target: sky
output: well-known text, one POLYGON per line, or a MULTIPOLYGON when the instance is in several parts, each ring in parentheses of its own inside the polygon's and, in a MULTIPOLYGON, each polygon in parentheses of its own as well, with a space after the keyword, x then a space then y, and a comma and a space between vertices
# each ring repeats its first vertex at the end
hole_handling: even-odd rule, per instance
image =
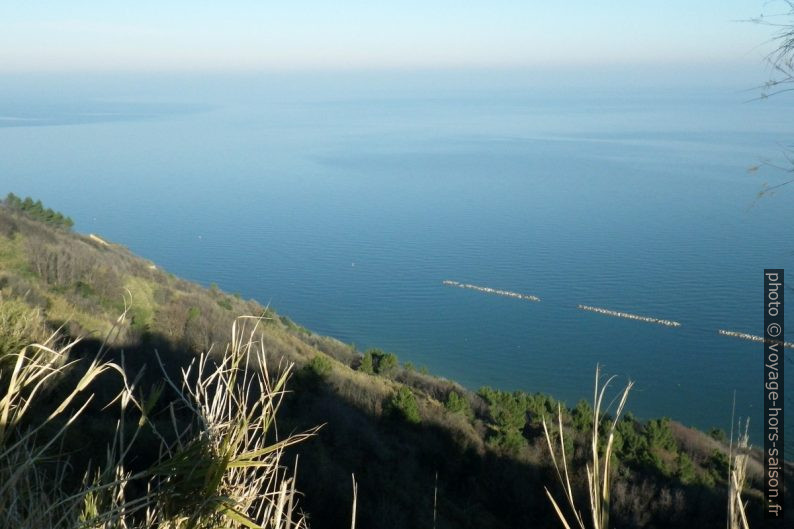
POLYGON ((471 68, 570 67, 632 65, 732 65, 758 63, 770 49, 771 28, 745 21, 758 16, 786 11, 783 2, 760 0, 572 0, 568 1, 500 0, 475 1, 459 0, 224 0, 112 0, 28 1, 0 0, 0 72, 115 71, 219 71, 471 68))

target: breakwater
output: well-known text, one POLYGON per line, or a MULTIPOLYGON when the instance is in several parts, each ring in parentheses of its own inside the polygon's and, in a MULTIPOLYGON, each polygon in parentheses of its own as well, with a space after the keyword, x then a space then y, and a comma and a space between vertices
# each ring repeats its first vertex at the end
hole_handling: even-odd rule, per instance
POLYGON ((538 297, 533 295, 523 294, 511 291, 496 289, 488 287, 484 287, 476 285, 449 280, 444 280, 441 284, 448 286, 473 290, 489 294, 520 299, 528 301, 537 302, 542 300, 538 297))
POLYGON ((633 314, 580 304, 576 306, 578 309, 605 315, 610 316, 617 317, 650 323, 662 325, 670 327, 680 327, 681 323, 676 321, 661 319, 633 314))
MULTIPOLYGON (((764 342, 764 337, 735 331, 731 331, 719 329, 718 334, 725 336, 732 337, 749 341, 758 342, 764 342)), ((780 340, 772 340, 772 342, 782 343, 783 347, 788 348, 794 349, 794 343, 790 342, 780 342, 780 340)))
MULTIPOLYGON (((676 328, 683 326, 679 321, 657 318, 612 310, 604 308, 579 304, 578 309, 599 314, 676 328)), ((443 280, 442 285, 447 286, 472 290, 488 294, 536 302, 540 302, 541 298, 537 296, 465 283, 452 280, 443 280)), ((718 329, 719 335, 760 343, 764 342, 764 337, 741 332, 718 329)), ((782 344, 784 348, 794 349, 794 342, 789 342, 777 340, 772 341, 782 344)))

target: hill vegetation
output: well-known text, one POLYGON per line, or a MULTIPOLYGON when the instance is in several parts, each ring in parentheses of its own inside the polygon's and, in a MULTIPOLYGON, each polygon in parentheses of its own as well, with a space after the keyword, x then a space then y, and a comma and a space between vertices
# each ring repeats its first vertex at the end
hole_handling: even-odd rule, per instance
MULTIPOLYGON (((304 494, 298 503, 312 528, 330 528, 351 523, 351 473, 358 483, 357 528, 470 527, 557 527, 559 522, 543 488, 554 489, 557 480, 544 433, 543 418, 560 416, 559 425, 566 429, 563 448, 571 468, 583 468, 590 454, 593 408, 584 400, 571 408, 548 395, 483 387, 477 392, 401 363, 394 354, 374 349, 363 352, 330 337, 319 336, 259 303, 179 279, 121 246, 71 232, 72 221, 34 201, 8 197, 0 208, 0 397, 8 386, 16 355, 28 344, 45 343, 60 328, 61 345, 85 337, 67 350, 69 360, 77 360, 72 373, 57 377, 43 402, 58 402, 60 384, 75 380, 98 350, 123 373, 124 377, 97 376, 97 399, 85 408, 59 442, 56 460, 68 457, 74 478, 64 480, 64 487, 78 487, 117 436, 120 423, 139 435, 126 468, 130 472, 143 471, 158 463, 160 441, 169 447, 179 439, 157 436, 171 423, 195 425, 195 417, 186 410, 175 414, 168 411, 185 396, 162 380, 182 380, 181 370, 206 351, 208 366, 225 361, 230 329, 241 314, 262 317, 254 336, 269 374, 277 381, 286 362, 295 364, 288 391, 280 402, 279 431, 306 432, 321 424, 317 434, 299 444, 284 447, 284 465, 301 456, 296 486, 304 494), (117 409, 104 406, 127 388, 120 380, 133 381, 139 395, 157 395, 143 422, 133 414, 119 422, 117 409)), ((724 527, 727 495, 728 451, 725 433, 704 434, 665 417, 641 422, 627 412, 614 426, 612 521, 618 527, 724 527)), ((745 493, 751 525, 761 519, 761 464, 755 451, 749 460, 745 493)), ((571 477, 574 496, 587 498, 587 477, 581 472, 571 477)), ((146 498, 146 488, 126 490, 128 497, 146 498)), ((31 408, 28 418, 40 416, 50 408, 31 408)), ((58 428, 58 420, 44 428, 58 428)))
POLYGON ((30 197, 26 197, 24 200, 18 197, 13 193, 9 193, 4 201, 5 206, 10 209, 17 211, 33 219, 42 221, 53 226, 71 230, 74 224, 71 218, 64 215, 49 208, 45 209, 40 200, 35 201, 30 197))

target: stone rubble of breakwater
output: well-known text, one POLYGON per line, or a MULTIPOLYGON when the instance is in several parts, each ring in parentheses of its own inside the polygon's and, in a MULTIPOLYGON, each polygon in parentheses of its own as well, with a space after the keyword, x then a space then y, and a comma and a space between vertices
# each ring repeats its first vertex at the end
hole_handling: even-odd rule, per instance
POLYGON ((633 314, 580 304, 576 308, 583 310, 609 316, 617 317, 662 325, 670 327, 682 327, 680 322, 665 319, 661 319, 633 314))
MULTIPOLYGON (((666 326, 676 328, 683 326, 680 322, 666 319, 662 319, 639 315, 586 305, 578 304, 578 309, 599 314, 666 326)), ((525 300, 535 302, 539 302, 542 300, 537 296, 486 287, 450 280, 443 280, 442 285, 473 290, 489 294, 525 300)), ((764 342, 764 338, 760 336, 734 331, 719 329, 718 334, 739 339, 756 342, 764 342)), ((772 340, 773 343, 781 343, 784 348, 794 349, 794 343, 777 340, 772 340)))
MULTIPOLYGON (((760 336, 735 331, 731 331, 719 329, 718 334, 725 336, 732 337, 749 341, 758 342, 764 342, 764 338, 760 336)), ((794 349, 794 343, 790 342, 782 342, 779 340, 771 340, 772 343, 782 343, 783 347, 788 348, 794 349)))
POLYGON ((523 294, 511 291, 489 288, 491 287, 486 287, 449 280, 444 280, 441 284, 448 286, 473 290, 494 295, 515 298, 535 302, 539 302, 542 300, 538 297, 533 295, 523 294))

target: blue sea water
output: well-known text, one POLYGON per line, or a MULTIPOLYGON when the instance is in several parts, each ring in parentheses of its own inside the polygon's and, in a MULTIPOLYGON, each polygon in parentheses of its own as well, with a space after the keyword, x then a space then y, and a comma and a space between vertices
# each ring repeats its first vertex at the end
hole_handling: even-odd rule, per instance
POLYGON ((173 273, 268 303, 310 329, 366 348, 376 346, 474 389, 482 385, 550 393, 572 404, 591 395, 595 366, 638 382, 627 407, 639 417, 668 416, 697 427, 729 429, 735 391, 737 416, 750 417, 755 443, 760 441, 762 345, 718 336, 717 328, 762 334, 762 269, 785 267, 794 275, 794 188, 784 187, 758 198, 763 185, 786 181, 786 144, 794 131, 791 97, 749 102, 756 94, 739 90, 755 84, 647 87, 534 84, 529 82, 401 82, 265 76, 248 78, 128 78, 103 83, 86 80, 4 79, 0 94, 0 191, 33 196, 73 217, 80 232, 93 232, 125 245, 173 273), (579 311, 578 303, 680 321, 682 328, 670 328, 579 311), (442 286, 444 278, 536 295, 544 301, 535 303, 442 286))

